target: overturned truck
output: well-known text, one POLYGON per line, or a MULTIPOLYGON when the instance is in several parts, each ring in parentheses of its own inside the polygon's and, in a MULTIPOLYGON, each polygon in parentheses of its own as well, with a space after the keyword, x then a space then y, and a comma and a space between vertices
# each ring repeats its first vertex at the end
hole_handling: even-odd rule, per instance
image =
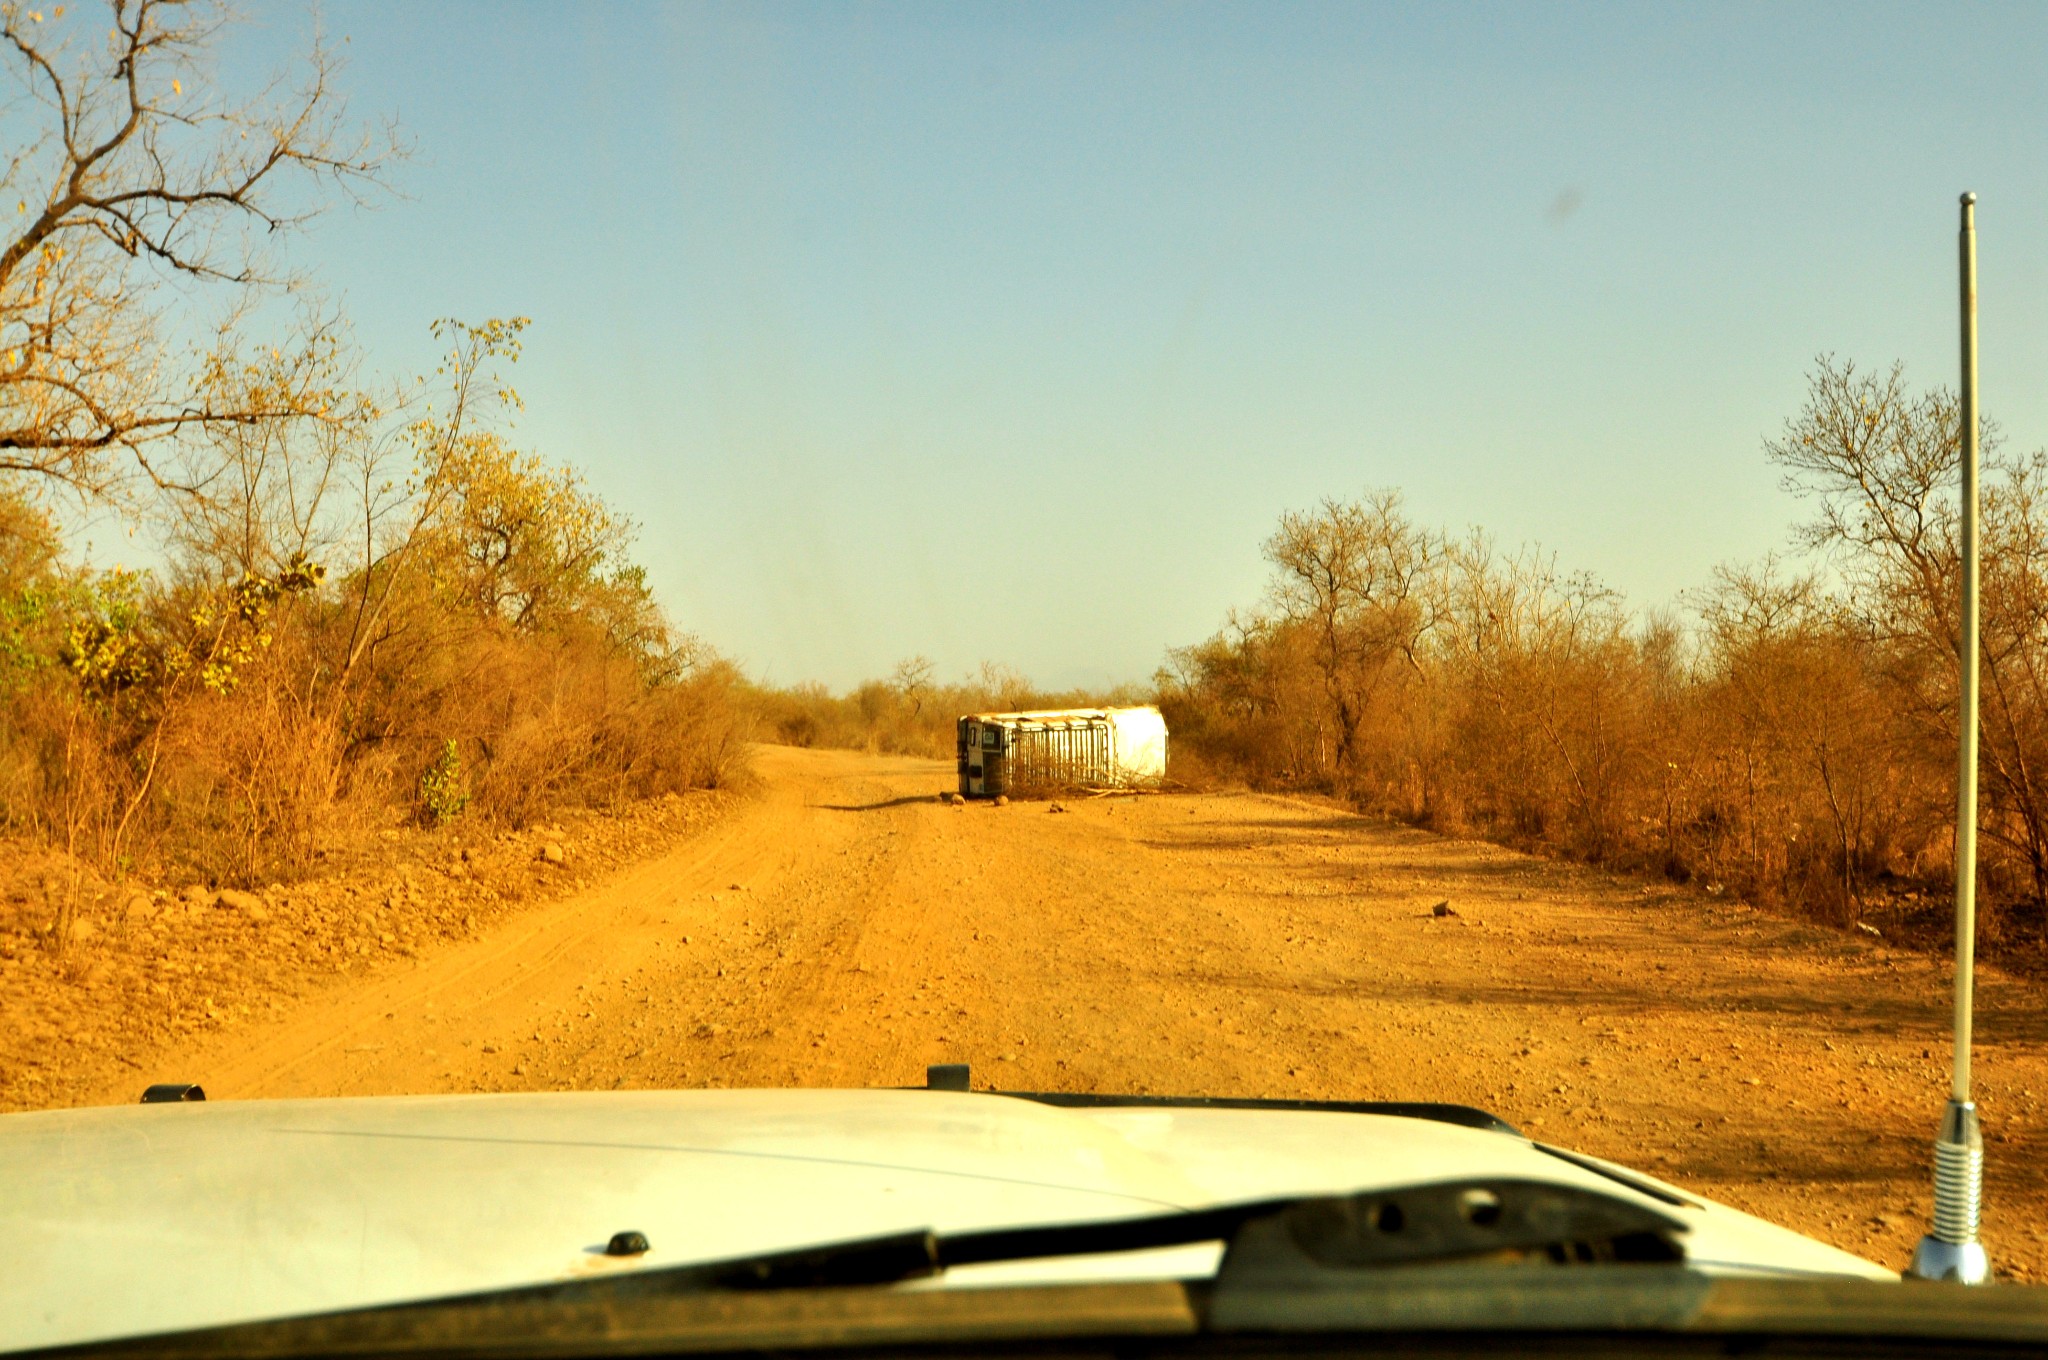
POLYGON ((1160 785, 1166 775, 1167 731, 1161 711, 1150 706, 972 714, 958 719, 956 747, 960 794, 972 797, 1033 794, 1071 788, 1128 788, 1160 785))

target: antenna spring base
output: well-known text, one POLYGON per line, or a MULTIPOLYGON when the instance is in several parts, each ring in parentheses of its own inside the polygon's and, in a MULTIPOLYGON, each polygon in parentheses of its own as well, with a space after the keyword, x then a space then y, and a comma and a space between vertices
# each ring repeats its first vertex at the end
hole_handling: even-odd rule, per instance
POLYGON ((1945 1110, 1935 1148, 1934 1231, 1921 1240, 1907 1273, 1907 1278, 1983 1285, 1991 1280, 1988 1256, 1978 1238, 1980 1221, 1983 1149, 1980 1127, 1974 1103, 1951 1100, 1945 1110))

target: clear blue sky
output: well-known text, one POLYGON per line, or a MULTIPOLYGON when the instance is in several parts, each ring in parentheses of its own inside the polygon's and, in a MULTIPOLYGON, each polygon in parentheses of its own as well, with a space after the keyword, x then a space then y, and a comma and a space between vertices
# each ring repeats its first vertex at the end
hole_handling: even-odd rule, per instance
MULTIPOLYGON (((520 441, 586 474, 643 526, 640 555, 675 618, 768 679, 845 685, 922 651, 951 676, 989 657, 1056 684, 1138 678, 1262 591, 1259 544, 1283 509, 1385 483, 1404 487, 1418 519, 1546 545, 1648 607, 1781 543, 1797 514, 1758 448, 1797 405, 1814 354, 1904 362, 1921 383, 1953 383, 1955 194, 1981 194, 1985 404, 2022 446, 2048 442, 2048 5, 792 5, 332 4, 324 21, 347 45, 354 108, 396 117, 420 148, 392 204, 329 217, 299 250, 345 304, 373 364, 398 372, 429 364, 431 318, 530 314, 520 441)), ((276 61, 307 31, 295 4, 260 8, 225 55, 236 68, 276 61)))

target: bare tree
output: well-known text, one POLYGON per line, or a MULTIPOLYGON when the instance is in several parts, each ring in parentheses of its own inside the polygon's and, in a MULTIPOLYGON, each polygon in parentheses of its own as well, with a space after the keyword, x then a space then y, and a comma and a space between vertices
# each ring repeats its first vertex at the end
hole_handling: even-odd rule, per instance
POLYGON ((1397 491, 1381 490, 1356 503, 1326 499, 1312 511, 1286 513, 1263 550, 1278 571, 1272 587, 1273 604, 1281 616, 1309 628, 1316 641, 1317 663, 1336 724, 1336 764, 1343 778, 1356 778, 1358 732, 1377 691, 1394 665, 1406 665, 1420 673, 1419 650, 1430 625, 1426 586, 1440 556, 1437 540, 1408 523, 1397 491))
POLYGON ((348 530, 347 481, 383 414, 367 394, 349 390, 342 346, 333 338, 286 353, 263 349, 245 360, 229 355, 213 366, 213 381, 231 402, 250 407, 312 401, 323 414, 316 420, 218 423, 179 441, 176 456, 160 461, 159 470, 180 485, 198 492, 160 498, 163 537, 180 569, 212 582, 271 576, 297 562, 328 561, 338 556, 348 530))
POLYGON ((920 718, 924 704, 931 694, 936 667, 929 657, 919 654, 899 662, 892 673, 890 684, 911 707, 913 720, 920 718))
POLYGON ((1455 698, 1452 738, 1460 766, 1477 776, 1473 787, 1528 834, 1541 834, 1552 821, 1569 821, 1586 847, 1614 834, 1631 742, 1627 713, 1638 681, 1649 678, 1628 635, 1628 618, 1616 594, 1586 573, 1562 573, 1552 555, 1530 547, 1505 557, 1477 530, 1446 548, 1435 642, 1446 686, 1455 698))
POLYGON ((0 3, 0 51, 16 89, 0 139, 0 202, 12 202, 17 226, 0 237, 0 471, 34 474, 88 495, 103 495, 137 473, 162 483, 151 445, 199 429, 321 416, 318 397, 291 387, 222 384, 199 340, 166 323, 171 306, 213 289, 229 302, 224 334, 256 294, 291 281, 277 269, 270 244, 318 210, 322 190, 358 197, 380 185, 383 170, 402 150, 388 133, 345 133, 343 103, 333 88, 336 60, 317 40, 295 87, 277 80, 248 102, 230 103, 206 88, 200 57, 220 35, 225 14, 204 0, 108 0, 110 27, 101 35, 83 15, 0 3))
MULTIPOLYGON (((1912 394, 1898 365, 1880 376, 1822 357, 1811 376, 1807 403, 1765 451, 1787 471, 1787 486, 1815 502, 1818 512, 1807 533, 1810 542, 1833 552, 1859 621, 1885 649, 1897 696, 1905 700, 1931 747, 1950 747, 1956 734, 1959 550, 1956 486, 1960 416, 1955 396, 1943 390, 1912 394)), ((2012 457, 1988 420, 1980 432, 1985 472, 1982 530, 1984 577, 1981 653, 1985 692, 1979 733, 1984 779, 1978 831, 2021 863, 2036 927, 2048 922, 2048 510, 2039 491, 2048 468, 2043 456, 2012 457)))
POLYGON ((973 683, 978 684, 981 693, 1000 710, 1021 710, 1030 702, 1032 691, 1031 683, 1022 673, 1007 664, 984 660, 979 666, 973 683))
POLYGON ((1896 771, 1907 756, 1895 738, 1900 725, 1881 675, 1888 650, 1872 638, 1843 600, 1826 594, 1814 574, 1785 574, 1775 556, 1754 566, 1717 568, 1714 585, 1698 597, 1711 665, 1703 680, 1702 700, 1715 719, 1730 785, 1740 783, 1740 794, 1728 798, 1747 841, 1745 872, 1752 885, 1799 869, 1788 852, 1805 843, 1807 856, 1819 856, 1819 840, 1798 841, 1803 826, 1824 820, 1834 844, 1824 871, 1831 890, 1808 902, 1845 921, 1860 909, 1862 867, 1878 858, 1903 810, 1896 771), (1768 833, 1771 859, 1784 861, 1766 867, 1763 847, 1768 833))

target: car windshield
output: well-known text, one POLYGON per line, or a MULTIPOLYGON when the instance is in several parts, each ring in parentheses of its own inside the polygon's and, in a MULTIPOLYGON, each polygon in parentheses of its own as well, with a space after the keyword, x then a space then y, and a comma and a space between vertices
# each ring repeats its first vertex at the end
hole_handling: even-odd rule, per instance
MULTIPOLYGON (((1402 1240, 1406 1270, 1512 1261, 1777 1278, 2048 1283, 2048 400, 2047 10, 1433 5, 622 3, 593 7, 4 0, 0 52, 0 1230, 34 1265, 0 1288, 0 1353, 781 1260, 786 1253, 1274 1206, 1196 1241, 929 1262, 885 1290, 1208 1281, 1323 1213, 1402 1240), (1525 1183, 1624 1215, 1506 1235, 1525 1183)), ((1304 1258, 1369 1289, 1364 1235, 1304 1258)))

